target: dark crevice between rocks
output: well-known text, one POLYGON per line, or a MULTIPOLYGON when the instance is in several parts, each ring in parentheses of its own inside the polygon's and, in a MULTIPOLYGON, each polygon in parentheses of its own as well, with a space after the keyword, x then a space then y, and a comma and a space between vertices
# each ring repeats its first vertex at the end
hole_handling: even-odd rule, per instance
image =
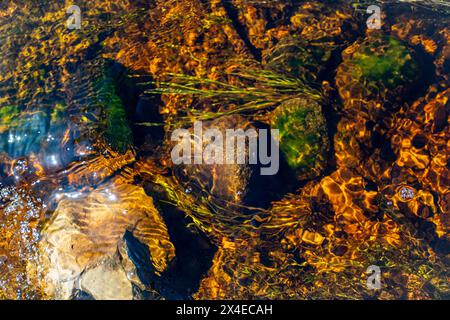
POLYGON ((329 143, 328 158, 327 164, 320 177, 319 178, 330 174, 335 171, 337 167, 336 160, 336 154, 334 144, 334 137, 337 132, 337 126, 343 115, 338 111, 343 109, 343 103, 341 98, 335 85, 335 79, 337 68, 343 62, 342 53, 347 46, 357 40, 364 32, 362 28, 355 30, 350 22, 345 22, 342 27, 342 32, 345 36, 343 40, 331 52, 329 60, 326 63, 324 67, 319 73, 317 77, 317 83, 322 83, 327 82, 330 86, 327 88, 322 88, 325 96, 324 103, 322 106, 322 112, 325 118, 329 143))
POLYGON ((262 57, 261 50, 257 49, 251 42, 246 31, 246 27, 242 25, 239 19, 238 9, 230 1, 226 0, 221 0, 222 5, 231 21, 234 28, 244 43, 256 60, 261 61, 262 57))
MULTIPOLYGON (((325 168, 319 178, 330 174, 335 171, 337 167, 336 158, 336 154, 334 144, 334 137, 337 132, 337 126, 341 118, 333 108, 331 102, 327 102, 322 108, 322 112, 324 117, 326 121, 327 132, 329 144, 329 147, 327 155, 327 163, 325 168)), ((333 96, 332 101, 338 101, 333 96)))
POLYGON ((325 118, 329 143, 328 158, 327 164, 320 177, 331 174, 334 170, 335 172, 337 166, 336 162, 334 142, 334 137, 337 132, 337 126, 342 117, 337 110, 337 106, 342 110, 342 105, 340 97, 337 90, 334 86, 334 79, 337 68, 342 61, 342 53, 343 49, 342 47, 338 47, 331 52, 330 58, 325 67, 319 75, 317 81, 322 82, 327 81, 330 85, 329 91, 327 89, 325 102, 322 106, 322 113, 325 118))
POLYGON ((193 221, 182 212, 166 202, 165 191, 158 186, 148 183, 144 187, 146 192, 154 197, 155 204, 162 216, 168 229, 170 239, 175 247, 176 256, 166 271, 164 271, 159 277, 155 272, 150 260, 151 255, 147 247, 141 243, 128 231, 124 238, 127 244, 130 258, 136 266, 139 277, 143 284, 152 288, 156 291, 163 297, 170 300, 191 299, 193 294, 198 291, 201 280, 212 266, 212 260, 217 249, 203 234, 198 234, 191 231, 187 226, 193 221))
POLYGON ((414 90, 410 90, 409 94, 403 96, 404 101, 406 101, 410 105, 415 101, 426 94, 431 85, 438 82, 438 78, 436 74, 436 68, 434 64, 434 57, 426 52, 423 47, 419 46, 414 46, 413 48, 414 50, 413 57, 417 62, 419 66, 420 72, 414 84, 414 90))
MULTIPOLYGON (((147 246, 143 244, 133 236, 131 232, 127 231, 124 237, 125 242, 127 246, 128 256, 135 266, 137 271, 137 275, 142 283, 146 286, 157 292, 163 297, 170 300, 177 300, 185 298, 177 289, 176 284, 168 282, 163 276, 158 276, 151 262, 151 255, 147 246)), ((144 297, 151 294, 148 290, 148 294, 142 293, 140 294, 144 297)))
POLYGON ((134 1, 130 2, 131 6, 135 8, 150 9, 155 8, 156 6, 156 1, 154 0, 132 0, 134 1))

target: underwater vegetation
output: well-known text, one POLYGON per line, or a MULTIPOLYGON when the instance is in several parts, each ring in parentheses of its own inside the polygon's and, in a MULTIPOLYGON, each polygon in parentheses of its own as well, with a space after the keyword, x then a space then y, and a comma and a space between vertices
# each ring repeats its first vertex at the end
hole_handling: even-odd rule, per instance
POLYGON ((325 119, 322 114, 321 106, 314 100, 302 98, 295 98, 297 99, 287 100, 274 110, 270 116, 272 127, 280 130, 280 151, 284 156, 289 166, 296 172, 299 179, 305 179, 312 178, 320 174, 320 171, 326 166, 326 162, 328 150, 328 141, 326 123, 325 119))
POLYGON ((446 299, 450 298, 450 192, 449 188, 450 34, 448 2, 440 1, 378 1, 382 9, 382 29, 367 29, 366 1, 168 1, 94 0, 81 4, 81 29, 67 29, 66 3, 51 1, 29 2, 12 0, 0 5, 0 299, 446 299), (280 170, 274 176, 260 176, 259 164, 174 164, 170 156, 174 144, 170 136, 175 129, 186 129, 194 146, 194 123, 200 120, 206 128, 224 133, 228 129, 279 129, 280 170), (367 267, 377 266, 382 270, 381 289, 372 291, 367 285, 367 267))
POLYGON ((413 81, 418 71, 418 67, 407 47, 399 41, 392 37, 380 38, 360 47, 353 55, 352 59, 355 66, 354 75, 357 78, 359 74, 366 81, 368 87, 377 87, 381 85, 391 89, 413 81))
POLYGON ((120 98, 117 94, 114 82, 111 77, 106 76, 97 83, 96 97, 97 101, 105 115, 106 129, 104 134, 106 139, 114 149, 123 151, 130 147, 133 139, 131 130, 128 124, 125 108, 120 98))

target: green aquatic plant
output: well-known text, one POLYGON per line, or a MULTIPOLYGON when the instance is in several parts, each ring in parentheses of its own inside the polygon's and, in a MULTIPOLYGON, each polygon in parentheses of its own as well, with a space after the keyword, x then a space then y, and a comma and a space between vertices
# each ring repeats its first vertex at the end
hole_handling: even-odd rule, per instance
POLYGON ((9 129, 9 128, 20 113, 19 107, 16 105, 8 105, 6 106, 0 107, 0 133, 1 133, 9 129))
POLYGON ((306 96, 316 100, 322 100, 322 94, 319 90, 320 86, 316 83, 317 77, 330 57, 333 46, 327 43, 315 44, 294 37, 290 37, 281 41, 264 55, 262 63, 245 60, 236 62, 241 66, 232 72, 222 74, 220 78, 225 80, 215 80, 204 77, 199 77, 183 74, 166 74, 166 81, 154 82, 150 83, 157 88, 146 91, 150 94, 170 94, 192 98, 202 101, 207 100, 213 111, 205 110, 198 111, 194 109, 188 110, 188 115, 179 121, 187 120, 191 122, 197 120, 208 120, 223 116, 234 114, 250 113, 254 115, 272 108, 294 97, 301 96, 306 96))
POLYGON ((299 179, 304 179, 316 177, 326 165, 328 142, 326 123, 321 110, 322 93, 317 88, 315 75, 319 72, 316 65, 323 65, 329 58, 330 52, 319 46, 313 46, 297 39, 289 39, 280 43, 266 55, 262 65, 241 69, 227 75, 239 80, 238 84, 180 74, 169 74, 169 81, 156 83, 156 88, 146 92, 152 94, 171 94, 204 100, 213 105, 226 106, 218 110, 189 110, 188 115, 178 121, 208 120, 228 115, 251 112, 254 116, 277 107, 269 116, 272 127, 280 129, 280 147, 289 165, 296 173, 299 179))
POLYGON ((129 126, 125 108, 121 100, 116 91, 115 83, 110 76, 107 75, 99 80, 98 79, 97 88, 97 95, 96 97, 105 117, 105 122, 106 128, 104 134, 104 136, 109 144, 115 149, 119 151, 125 151, 132 143, 133 139, 131 130, 129 126))
POLYGON ((401 41, 389 36, 387 37, 381 37, 369 42, 363 44, 353 56, 352 61, 355 66, 354 75, 360 75, 371 85, 383 84, 387 88, 392 89, 411 81, 416 75, 419 67, 413 58, 410 50, 401 41))
POLYGON ((66 113, 67 109, 67 107, 65 104, 61 103, 56 103, 52 111, 51 116, 51 121, 54 122, 61 120, 66 113))
POLYGON ((242 81, 242 85, 231 84, 223 81, 214 80, 182 74, 168 74, 169 81, 153 83, 158 87, 147 91, 148 94, 171 94, 192 97, 199 99, 208 99, 212 105, 233 105, 237 102, 237 106, 230 109, 225 109, 218 112, 214 112, 191 110, 191 114, 187 118, 190 120, 207 120, 216 118, 224 115, 237 114, 251 111, 255 112, 267 109, 273 107, 286 100, 298 95, 306 95, 317 99, 321 99, 321 92, 308 85, 301 79, 279 74, 275 72, 261 69, 250 68, 246 70, 241 70, 231 73, 230 76, 236 77, 242 81))
POLYGON ((270 114, 271 126, 279 130, 280 138, 280 150, 289 166, 295 171, 299 179, 304 179, 316 177, 326 165, 328 147, 329 146, 326 127, 326 122, 322 114, 321 107, 317 101, 302 97, 289 100, 282 104, 270 114))

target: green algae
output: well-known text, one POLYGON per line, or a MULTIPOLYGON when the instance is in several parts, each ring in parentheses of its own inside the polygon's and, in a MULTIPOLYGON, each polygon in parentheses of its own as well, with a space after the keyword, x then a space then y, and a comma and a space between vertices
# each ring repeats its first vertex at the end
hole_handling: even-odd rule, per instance
POLYGON ((393 89, 397 87, 405 84, 415 78, 418 69, 418 65, 413 58, 409 49, 400 41, 392 37, 388 36, 378 38, 373 41, 363 44, 353 56, 352 61, 356 67, 354 74, 361 74, 364 79, 369 83, 367 84, 376 86, 380 84, 389 89, 393 89))
POLYGON ((124 105, 121 100, 116 91, 116 87, 113 79, 109 76, 106 76, 98 82, 98 90, 97 95, 98 101, 103 111, 105 118, 105 124, 106 126, 104 136, 108 143, 117 151, 124 151, 132 145, 133 138, 131 129, 129 125, 124 105))
POLYGON ((5 131, 11 126, 20 113, 20 108, 16 105, 8 105, 6 106, 0 107, 0 133, 4 132, 5 131))
POLYGON ((51 122, 56 122, 61 121, 66 113, 67 107, 65 104, 61 103, 56 103, 52 111, 51 116, 51 122))
POLYGON ((280 105, 271 115, 271 126, 279 130, 280 138, 280 150, 289 166, 295 171, 299 179, 315 178, 322 170, 326 164, 326 157, 328 149, 328 140, 325 120, 322 114, 321 107, 316 101, 304 98, 296 98, 287 101, 280 105))

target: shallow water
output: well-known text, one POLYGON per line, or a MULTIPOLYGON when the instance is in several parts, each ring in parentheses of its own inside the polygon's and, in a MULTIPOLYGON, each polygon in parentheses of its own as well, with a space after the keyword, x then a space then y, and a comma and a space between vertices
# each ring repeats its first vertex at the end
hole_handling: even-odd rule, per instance
POLYGON ((97 0, 80 4, 81 29, 68 29, 66 5, 52 1, 4 1, 0 6, 0 299, 363 299, 444 299, 449 297, 449 149, 450 5, 444 1, 425 1, 418 4, 381 3, 381 29, 368 30, 366 3, 289 1, 119 1, 97 0), (241 128, 280 128, 280 169, 275 176, 259 176, 260 165, 173 165, 171 131, 180 128, 190 129, 197 119, 218 130, 241 128), (381 290, 371 290, 367 283, 367 267, 375 265, 382 269, 381 290))

